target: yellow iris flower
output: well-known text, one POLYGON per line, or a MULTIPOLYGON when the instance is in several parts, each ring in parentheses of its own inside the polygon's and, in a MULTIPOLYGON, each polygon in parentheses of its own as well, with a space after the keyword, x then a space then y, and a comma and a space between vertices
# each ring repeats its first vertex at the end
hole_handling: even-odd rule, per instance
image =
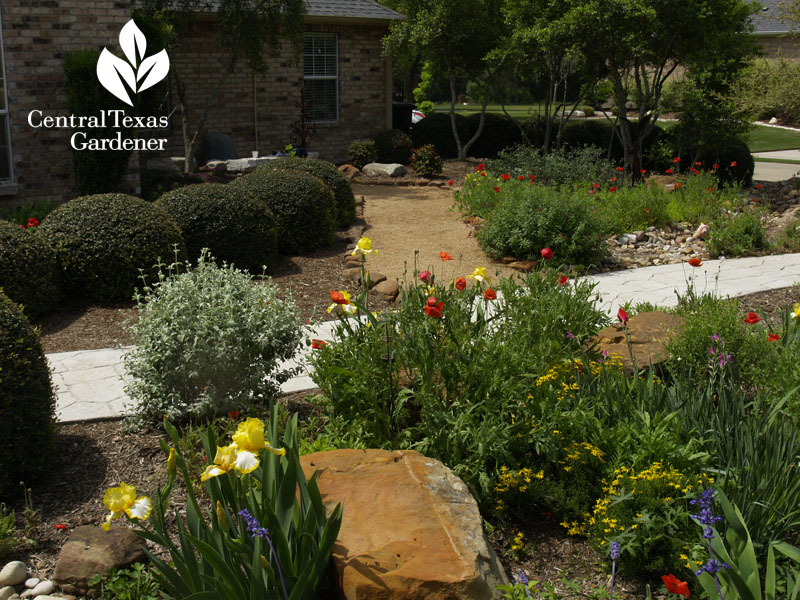
POLYGON ((377 249, 372 249, 372 240, 367 237, 363 237, 358 240, 355 248, 352 253, 352 255, 360 254, 365 255, 374 253, 375 255, 379 254, 377 249))
POLYGON ((101 525, 104 530, 109 530, 111 521, 119 518, 125 513, 129 518, 144 519, 148 518, 152 509, 152 504, 149 498, 145 496, 136 497, 136 489, 134 486, 121 482, 119 487, 114 487, 110 488, 105 492, 103 500, 105 506, 110 510, 110 514, 106 517, 106 521, 101 525))
POLYGON ((201 476, 201 482, 224 474, 234 469, 241 473, 249 473, 255 470, 261 463, 257 453, 263 449, 280 456, 285 455, 285 449, 274 449, 264 438, 264 423, 256 418, 250 417, 244 422, 239 424, 237 430, 232 437, 233 443, 225 447, 218 447, 213 465, 209 465, 201 476))
POLYGON ((481 282, 488 279, 487 275, 486 268, 482 267, 477 267, 469 277, 481 282))
POLYGON ((800 318, 800 303, 794 303, 793 308, 791 316, 794 318, 800 318))

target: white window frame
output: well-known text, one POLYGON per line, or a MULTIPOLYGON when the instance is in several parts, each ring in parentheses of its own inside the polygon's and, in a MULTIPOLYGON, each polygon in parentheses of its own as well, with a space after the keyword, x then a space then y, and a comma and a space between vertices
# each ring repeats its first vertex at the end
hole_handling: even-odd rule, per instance
POLYGON ((0 178, 0 185, 14 183, 14 170, 13 151, 11 139, 10 117, 8 107, 8 81, 6 76, 4 54, 4 44, 2 24, 2 14, 0 14, 0 77, 2 77, 3 87, 0 91, 3 96, 3 106, 6 108, 0 109, 0 127, 4 127, 6 137, 8 144, 8 162, 9 178, 0 178))
MULTIPOLYGON (((330 81, 334 81, 335 97, 335 118, 332 120, 316 120, 312 119, 311 122, 320 124, 329 123, 338 123, 340 114, 339 105, 339 70, 338 33, 309 32, 305 32, 303 36, 316 37, 332 37, 335 41, 334 46, 335 50, 334 61, 336 71, 334 75, 305 75, 305 61, 304 64, 304 86, 306 81, 320 81, 325 80, 330 81)), ((310 103, 310 99, 306 97, 305 101, 310 103)), ((305 60, 305 52, 304 54, 304 62, 305 60)))

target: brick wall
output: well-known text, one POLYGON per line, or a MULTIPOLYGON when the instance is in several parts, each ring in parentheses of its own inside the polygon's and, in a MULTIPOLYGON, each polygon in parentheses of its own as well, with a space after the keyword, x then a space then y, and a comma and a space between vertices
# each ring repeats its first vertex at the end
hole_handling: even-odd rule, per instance
POLYGON ((60 129, 32 129, 27 122, 28 113, 35 108, 56 116, 66 114, 66 83, 61 60, 65 52, 89 48, 116 47, 120 28, 131 18, 131 0, 87 2, 83 0, 2 0, 0 4, 11 130, 14 171, 18 190, 14 196, 0 196, 0 205, 13 205, 45 200, 63 201, 75 195, 69 147, 69 131, 60 129))
POLYGON ((784 36, 778 37, 767 37, 759 36, 758 40, 762 47, 765 58, 781 58, 795 60, 800 60, 800 38, 784 36))
MULTIPOLYGON (((250 156, 251 151, 258 150, 262 156, 271 153, 294 141, 290 128, 299 115, 298 103, 303 85, 302 55, 294 59, 289 45, 285 44, 278 55, 269 61, 269 72, 255 76, 242 61, 226 81, 223 92, 212 108, 205 130, 211 133, 227 133, 232 135, 239 157, 250 156)), ((308 25, 307 31, 337 33, 339 57, 339 123, 318 124, 308 150, 320 152, 320 157, 335 162, 345 160, 347 147, 353 139, 367 137, 390 126, 390 116, 386 114, 389 95, 387 84, 387 62, 381 55, 381 39, 387 32, 385 27, 338 25, 308 25)), ((216 46, 213 23, 196 23, 196 33, 191 39, 185 40, 171 58, 173 70, 177 72, 185 83, 190 124, 194 125, 205 106, 210 93, 216 86, 225 64, 225 53, 216 46)), ((180 113, 176 111, 173 120, 173 130, 168 147, 170 154, 182 156, 184 152, 180 113)), ((177 96, 173 86, 172 98, 175 103, 177 96)))

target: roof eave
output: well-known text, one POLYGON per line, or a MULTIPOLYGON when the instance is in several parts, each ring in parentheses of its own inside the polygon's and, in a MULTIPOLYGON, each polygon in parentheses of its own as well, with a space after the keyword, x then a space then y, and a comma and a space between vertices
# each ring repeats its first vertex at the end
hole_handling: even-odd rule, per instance
POLYGON ((317 15, 305 15, 305 22, 308 24, 328 24, 351 25, 377 25, 386 26, 395 21, 405 20, 405 17, 388 17, 384 18, 376 17, 357 17, 339 16, 317 15))
POLYGON ((792 36, 793 32, 789 30, 784 30, 782 31, 755 31, 751 34, 758 37, 769 37, 792 36))

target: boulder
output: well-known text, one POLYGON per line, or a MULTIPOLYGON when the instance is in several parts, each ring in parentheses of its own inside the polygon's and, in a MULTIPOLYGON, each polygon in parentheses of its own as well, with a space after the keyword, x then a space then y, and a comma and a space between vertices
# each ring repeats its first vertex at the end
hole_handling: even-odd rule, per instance
POLYGON ((497 597, 496 586, 508 582, 502 566, 486 538, 477 505, 462 481, 442 463, 413 451, 365 450, 336 450, 302 456, 301 461, 307 476, 317 469, 320 492, 329 510, 340 501, 344 506, 342 526, 332 554, 340 597, 349 600, 379 599, 384 600, 479 600, 497 597))
POLYGON ((352 165, 348 164, 343 164, 338 167, 338 170, 346 177, 348 181, 352 181, 360 172, 358 168, 352 165))
POLYGON ((14 586, 7 586, 0 588, 0 600, 9 600, 11 597, 16 595, 16 590, 14 586))
POLYGON ((597 352, 607 352, 609 356, 617 355, 621 357, 624 370, 629 373, 633 372, 633 363, 631 357, 631 349, 638 369, 648 368, 651 364, 655 365, 664 362, 669 356, 665 347, 667 341, 671 335, 682 327, 684 321, 681 317, 658 311, 651 311, 638 314, 630 318, 627 325, 627 338, 625 328, 620 324, 612 325, 600 331, 592 341, 596 344, 597 352), (629 338, 631 347, 627 347, 629 338))
POLYGON ((272 156, 270 157, 263 157, 234 159, 226 161, 227 172, 232 173, 248 173, 256 169, 258 167, 280 158, 276 156, 272 156))
POLYGON ((0 571, 0 588, 8 586, 16 586, 21 584, 28 578, 26 564, 20 561, 13 561, 6 564, 0 571))
POLYGON ((373 291, 380 296, 383 300, 391 301, 395 299, 399 292, 399 285, 397 281, 388 279, 374 285, 373 291))
POLYGON ((366 165, 362 169, 363 174, 369 177, 385 176, 392 177, 401 177, 407 173, 406 167, 398 163, 391 163, 387 164, 379 163, 370 163, 366 165))
POLYGON ((82 526, 73 530, 69 538, 62 548, 57 561, 53 580, 63 591, 80 595, 88 591, 90 578, 97 574, 105 575, 113 568, 122 568, 136 562, 144 562, 146 558, 142 539, 130 529, 119 527, 104 532, 100 527, 82 526))

